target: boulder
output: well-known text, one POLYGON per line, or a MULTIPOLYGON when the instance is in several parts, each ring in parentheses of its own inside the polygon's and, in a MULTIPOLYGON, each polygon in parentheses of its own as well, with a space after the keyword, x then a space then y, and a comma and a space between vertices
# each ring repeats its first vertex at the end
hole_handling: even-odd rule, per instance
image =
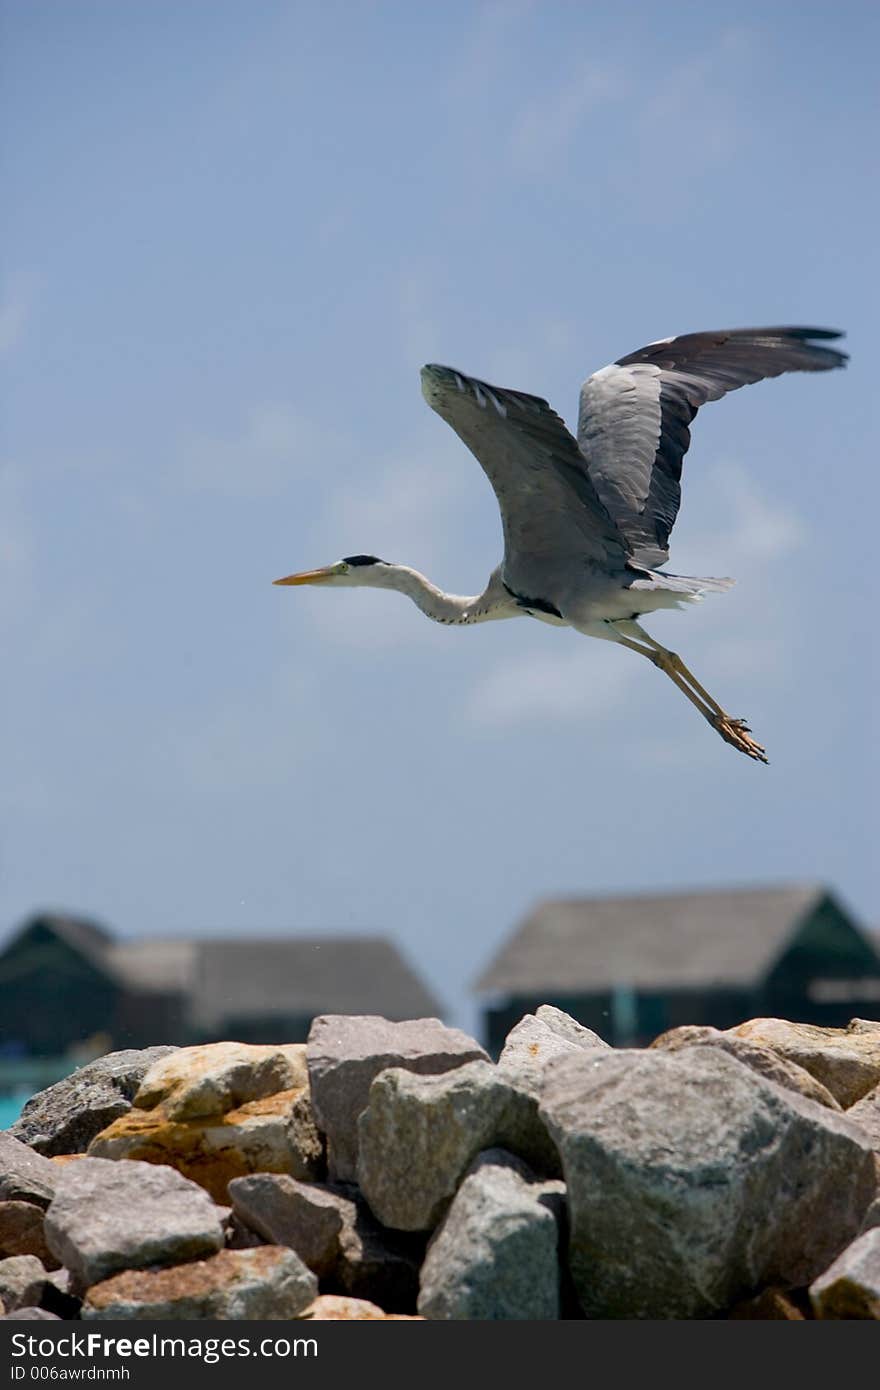
POLYGON ((559 1059, 546 1079, 541 1110, 562 1155, 570 1218, 569 1267, 585 1313, 592 1318, 709 1318, 768 1285, 803 1287, 854 1237, 876 1189, 873 1151, 861 1130, 844 1117, 758 1075, 718 1049, 699 1047, 669 1053, 662 1050, 595 1052, 559 1059))
POLYGON ((559 1222, 564 1210, 564 1185, 559 1182, 537 1182, 525 1163, 499 1149, 491 1149, 481 1154, 469 1168, 440 1227, 432 1237, 421 1271, 418 1310, 424 1318, 450 1320, 552 1320, 560 1317, 559 1222))
POLYGON ((93 1137, 130 1109, 133 1098, 145 1074, 156 1061, 177 1050, 169 1046, 158 1046, 140 1050, 126 1050, 110 1053, 91 1062, 29 1099, 9 1133, 45 1156, 85 1152, 93 1137))
POLYGON ((0 1260, 0 1300, 8 1313, 40 1303, 46 1282, 46 1271, 40 1260, 31 1255, 19 1255, 0 1260))
POLYGON ((286 1175, 261 1173, 234 1179, 229 1185, 229 1197, 238 1218, 270 1244, 292 1248, 310 1269, 321 1278, 335 1271, 339 1255, 339 1239, 347 1209, 354 1205, 322 1185, 302 1183, 286 1175))
POLYGON ((13 1320, 29 1321, 36 1320, 60 1320, 56 1314, 39 1307, 32 1306, 19 1309, 11 1313, 0 1314, 0 1320, 8 1321, 13 1320))
POLYGON ((56 1195, 45 1217, 45 1235, 53 1254, 70 1270, 80 1290, 123 1270, 139 1269, 154 1264, 192 1260, 219 1251, 224 1241, 219 1211, 203 1189, 168 1167, 134 1161, 118 1163, 102 1159, 84 1158, 59 1170, 56 1195))
POLYGON ((225 1200, 229 1179, 253 1172, 282 1172, 306 1179, 320 1179, 324 1170, 323 1142, 311 1117, 304 1044, 276 1047, 223 1043, 180 1049, 155 1065, 147 1074, 131 1109, 90 1142, 90 1156, 114 1159, 127 1158, 171 1166, 206 1189, 219 1203, 225 1200))
POLYGON ((880 1084, 869 1092, 847 1110, 847 1117, 861 1126, 872 1142, 875 1151, 880 1155, 880 1084))
POLYGON ((538 1105, 547 1069, 558 1057, 595 1049, 611 1050, 598 1035, 555 1007, 542 1004, 534 1014, 525 1015, 509 1033, 498 1061, 498 1078, 506 1081, 511 1093, 506 1114, 493 1138, 493 1143, 522 1157, 539 1176, 556 1177, 561 1175, 561 1164, 556 1147, 539 1114, 538 1105))
POLYGON ((394 1067, 378 1074, 369 1092, 369 1104, 359 1119, 358 1183, 373 1213, 383 1225, 405 1231, 429 1231, 437 1224, 456 1191, 461 1178, 476 1154, 493 1143, 510 1102, 510 1089, 489 1062, 473 1061, 444 1074, 427 1076, 394 1067))
POLYGON ((837 1257, 828 1269, 813 1282, 809 1292, 816 1317, 821 1319, 880 1320, 880 1226, 863 1233, 837 1257))
POLYGON ((49 1250, 44 1233, 44 1209, 30 1202, 22 1201, 1 1201, 0 1206, 0 1258, 19 1255, 32 1255, 40 1259, 47 1269, 57 1268, 57 1262, 49 1250))
POLYGON ((402 1068, 422 1075, 443 1073, 478 1059, 489 1061, 485 1050, 460 1030, 448 1027, 437 1019, 429 1018, 396 1023, 377 1016, 321 1015, 313 1020, 307 1044, 307 1058, 314 1114, 319 1129, 327 1136, 329 1173, 332 1179, 355 1181, 357 1169, 357 1121, 366 1105, 372 1080, 386 1068, 402 1068))
POLYGON ((291 1250, 264 1245, 258 1249, 219 1252, 209 1258, 165 1269, 127 1270, 89 1288, 80 1315, 84 1321, 128 1319, 155 1320, 209 1319, 214 1320, 287 1320, 295 1318, 314 1301, 318 1281, 291 1250))
POLYGON ((839 1112, 842 1107, 827 1088, 805 1069, 772 1049, 730 1032, 726 1032, 710 1027, 686 1025, 665 1032, 653 1041, 650 1047, 672 1051, 695 1046, 715 1047, 726 1052, 762 1076, 839 1112))
POLYGON ((785 1059, 803 1068, 826 1087, 844 1109, 848 1109, 880 1083, 880 1025, 866 1020, 852 1020, 846 1029, 821 1027, 771 1018, 757 1018, 727 1031, 732 1035, 769 1048, 785 1059))
POLYGON ((57 1166, 6 1131, 0 1131, 0 1201, 19 1201, 28 1202, 41 1208, 47 1208, 54 1195, 58 1173, 57 1166))
POLYGON ((161 1105, 167 1119, 179 1121, 222 1115, 243 1105, 264 1099, 277 1093, 303 1089, 308 1083, 304 1044, 254 1045, 233 1042, 221 1042, 179 1049, 153 1065, 145 1075, 135 1098, 138 1109, 149 1110, 161 1105))
POLYGON ((425 1251, 425 1238, 384 1229, 377 1221, 355 1186, 348 1186, 348 1198, 340 1196, 343 1221, 339 1236, 339 1250, 335 1272, 328 1284, 327 1292, 340 1292, 354 1297, 378 1302, 387 1312, 410 1313, 415 1311, 419 1279, 419 1270, 425 1251))
POLYGON ((319 1295, 298 1317, 303 1320, 423 1320, 414 1315, 386 1313, 376 1304, 367 1300, 340 1295, 319 1295))

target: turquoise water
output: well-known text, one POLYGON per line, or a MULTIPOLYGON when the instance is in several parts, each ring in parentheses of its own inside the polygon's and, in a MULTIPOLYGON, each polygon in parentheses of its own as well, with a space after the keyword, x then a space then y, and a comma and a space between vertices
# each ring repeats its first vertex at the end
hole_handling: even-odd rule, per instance
POLYGON ((0 1130, 7 1128, 17 1120, 29 1094, 24 1092, 12 1096, 6 1095, 0 1097, 0 1130))

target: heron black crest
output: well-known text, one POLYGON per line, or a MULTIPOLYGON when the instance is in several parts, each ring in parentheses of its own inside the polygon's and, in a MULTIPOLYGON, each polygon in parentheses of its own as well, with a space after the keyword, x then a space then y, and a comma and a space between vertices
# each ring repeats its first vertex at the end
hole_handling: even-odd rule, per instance
POLYGON ((366 555, 358 555, 354 556, 343 557, 343 562, 351 566, 364 566, 382 563, 377 556, 366 555))

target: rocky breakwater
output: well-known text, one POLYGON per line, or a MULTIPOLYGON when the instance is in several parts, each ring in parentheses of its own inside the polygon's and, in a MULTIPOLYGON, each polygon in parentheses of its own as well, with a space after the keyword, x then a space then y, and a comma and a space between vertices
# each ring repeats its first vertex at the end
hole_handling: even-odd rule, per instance
POLYGON ((315 1019, 307 1044, 261 1047, 232 1043, 108 1055, 31 1100, 17 1125, 0 1135, 0 1302, 6 1318, 155 1319, 447 1319, 670 1318, 880 1319, 880 1023, 854 1019, 847 1029, 825 1029, 761 1018, 727 1031, 680 1027, 644 1049, 615 1050, 559 1010, 545 1005, 515 1025, 496 1064, 473 1039, 432 1019, 394 1023, 374 1017, 329 1016, 315 1019))

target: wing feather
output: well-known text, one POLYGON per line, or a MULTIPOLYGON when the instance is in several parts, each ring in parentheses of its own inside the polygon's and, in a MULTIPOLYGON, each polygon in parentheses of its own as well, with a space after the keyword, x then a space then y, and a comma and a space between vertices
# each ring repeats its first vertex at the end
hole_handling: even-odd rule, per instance
POLYGON ((566 561, 611 572, 626 568, 626 546, 592 481, 579 445, 545 399, 487 384, 448 367, 431 364, 422 369, 422 391, 429 405, 451 426, 479 461, 495 492, 501 512, 505 546, 504 579, 519 591, 542 595, 566 561))
POLYGON ((821 371, 845 365, 847 355, 822 343, 842 336, 834 330, 797 327, 777 327, 694 333, 650 344, 590 376, 581 389, 578 440, 597 493, 624 537, 633 563, 653 567, 668 560, 668 538, 679 511, 682 462, 690 443, 690 425, 700 406, 742 386, 791 371, 821 371))

